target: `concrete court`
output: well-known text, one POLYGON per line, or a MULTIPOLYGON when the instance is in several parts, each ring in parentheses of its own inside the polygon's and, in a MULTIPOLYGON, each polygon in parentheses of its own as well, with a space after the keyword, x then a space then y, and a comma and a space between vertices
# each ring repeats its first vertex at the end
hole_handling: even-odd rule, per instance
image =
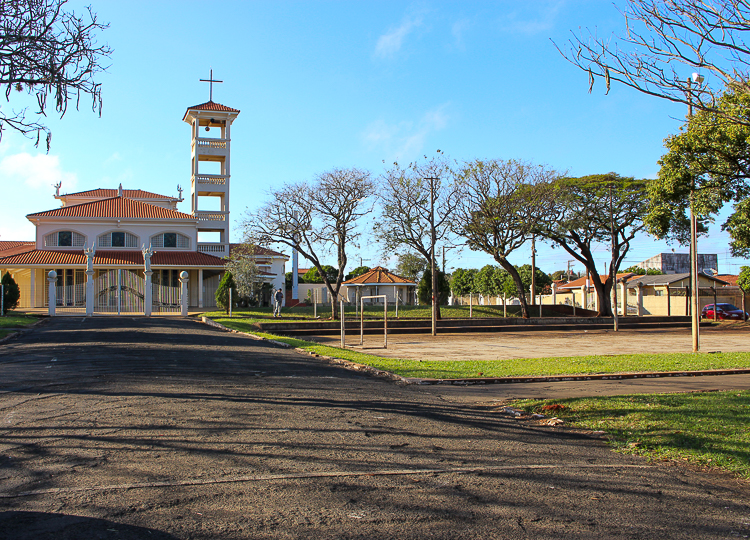
POLYGON ((325 364, 317 359, 237 334, 229 334, 187 319, 57 318, 0 346, 0 539, 118 538, 199 539, 334 539, 477 539, 722 538, 750 536, 750 489, 746 483, 720 474, 616 454, 594 435, 521 423, 498 413, 498 407, 459 403, 421 387, 404 387, 325 364))

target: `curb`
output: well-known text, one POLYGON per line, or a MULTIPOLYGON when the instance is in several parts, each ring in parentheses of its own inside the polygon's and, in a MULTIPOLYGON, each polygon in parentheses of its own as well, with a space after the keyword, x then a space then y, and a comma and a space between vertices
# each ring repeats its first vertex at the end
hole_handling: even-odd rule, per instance
MULTIPOLYGON (((329 363, 351 370, 390 380, 405 385, 448 385, 463 386, 493 384, 523 384, 553 382, 608 380, 618 380, 648 378, 687 377, 750 374, 750 368, 690 371, 644 372, 592 374, 518 377, 494 377, 451 379, 424 379, 404 377, 391 372, 380 370, 371 366, 356 363, 348 360, 322 355, 300 348, 294 347, 294 351, 324 360, 329 363)), ((285 343, 234 330, 205 317, 201 317, 203 323, 229 332, 241 334, 256 340, 266 341, 287 348, 293 347, 285 343)))
POLYGON ((27 326, 15 329, 15 331, 0 339, 0 344, 7 342, 21 334, 34 328, 39 326, 48 320, 47 318, 41 318, 36 322, 27 326))
POLYGON ((497 377, 454 379, 418 379, 414 378, 408 379, 408 384, 433 385, 460 385, 528 383, 551 382, 583 381, 596 380, 617 380, 647 378, 686 377, 745 374, 750 374, 750 368, 739 368, 735 369, 706 370, 692 371, 645 372, 623 373, 595 374, 569 375, 517 377, 497 377))

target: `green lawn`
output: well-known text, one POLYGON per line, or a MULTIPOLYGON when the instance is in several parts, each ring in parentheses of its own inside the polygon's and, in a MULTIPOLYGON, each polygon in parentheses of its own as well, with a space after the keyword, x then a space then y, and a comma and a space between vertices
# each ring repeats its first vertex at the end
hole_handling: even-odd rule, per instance
POLYGON ((255 334, 285 342, 323 354, 366 364, 381 370, 388 371, 405 377, 445 379, 586 374, 601 373, 676 371, 692 371, 710 369, 750 368, 750 353, 701 353, 643 354, 498 360, 492 361, 481 360, 439 361, 386 358, 333 347, 323 346, 307 341, 259 333, 252 326, 257 319, 251 318, 241 318, 211 317, 216 321, 232 329, 255 334))
POLYGON ((4 316, 0 317, 0 329, 5 328, 14 328, 23 327, 32 324, 36 323, 39 319, 37 317, 12 315, 12 311, 11 314, 4 316))
POLYGON ((750 477, 750 390, 740 391, 710 392, 679 394, 636 395, 556 400, 525 400, 515 402, 511 405, 529 411, 560 417, 573 427, 604 431, 610 439, 610 443, 620 452, 639 455, 658 460, 664 459, 685 461, 704 466, 720 467, 746 478, 750 477))

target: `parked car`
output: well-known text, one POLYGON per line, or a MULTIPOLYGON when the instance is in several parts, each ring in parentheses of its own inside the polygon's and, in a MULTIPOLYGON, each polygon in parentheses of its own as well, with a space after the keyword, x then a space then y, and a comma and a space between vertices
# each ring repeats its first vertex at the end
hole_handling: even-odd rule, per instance
MULTIPOLYGON (((733 305, 728 303, 718 303, 716 310, 716 318, 719 320, 744 320, 747 314, 740 309, 733 305)), ((707 304, 702 310, 701 317, 709 319, 714 319, 714 304, 707 304)))

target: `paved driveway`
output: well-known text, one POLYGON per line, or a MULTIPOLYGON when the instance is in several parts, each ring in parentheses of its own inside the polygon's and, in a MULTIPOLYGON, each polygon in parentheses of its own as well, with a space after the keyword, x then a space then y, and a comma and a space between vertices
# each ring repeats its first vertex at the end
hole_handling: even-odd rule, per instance
POLYGON ((596 438, 561 430, 554 431, 518 423, 481 404, 459 404, 421 388, 401 387, 327 365, 309 357, 235 334, 224 333, 188 319, 58 318, 0 347, 0 538, 514 538, 720 538, 750 536, 749 486, 731 478, 615 454, 596 438))

